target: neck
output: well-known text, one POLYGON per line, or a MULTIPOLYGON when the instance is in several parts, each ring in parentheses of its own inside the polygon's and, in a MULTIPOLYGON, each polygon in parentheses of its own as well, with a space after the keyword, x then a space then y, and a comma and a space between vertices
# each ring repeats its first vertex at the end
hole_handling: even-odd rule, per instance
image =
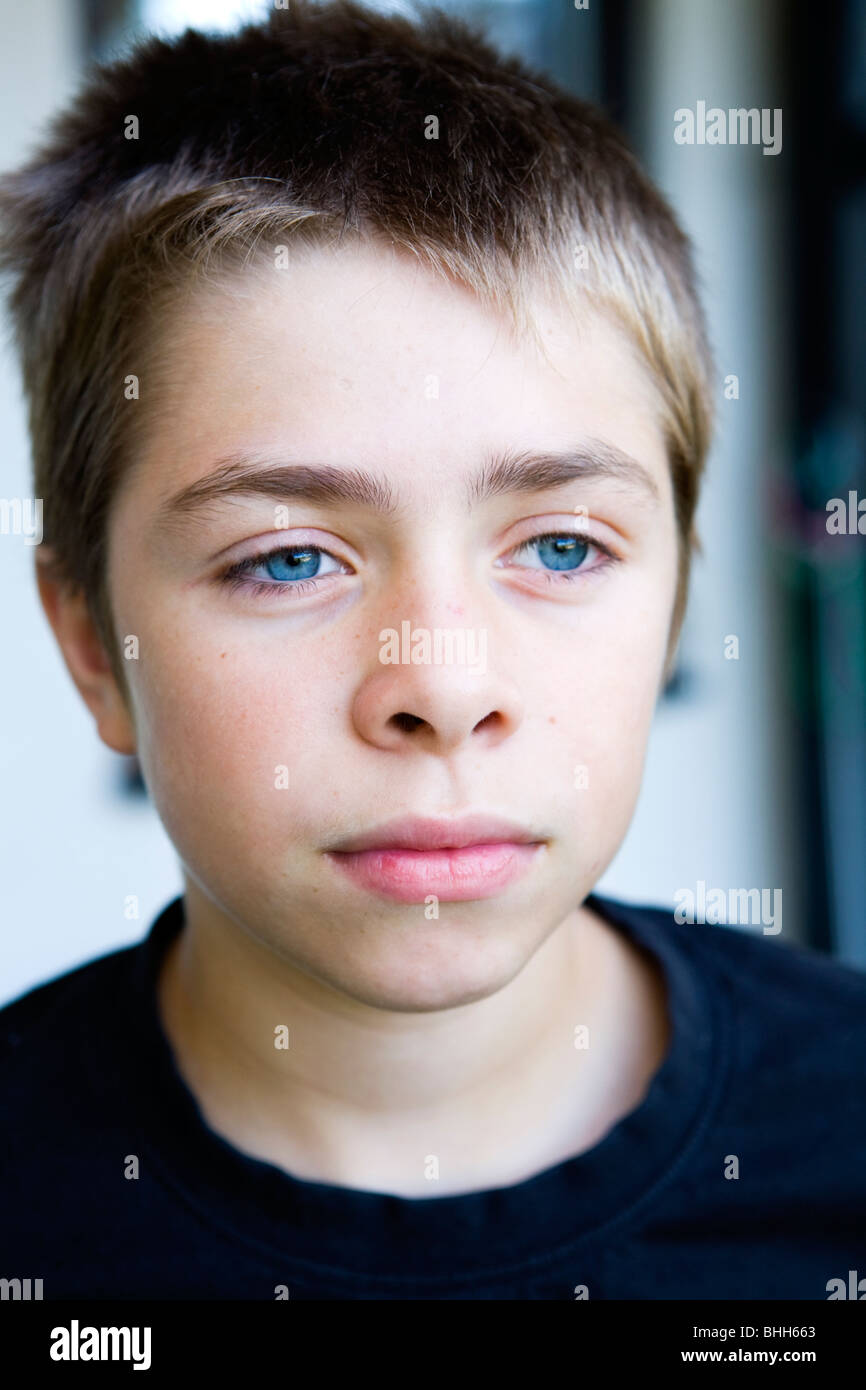
POLYGON ((669 1038, 664 986, 653 962, 586 907, 575 908, 512 979, 495 993, 458 1007, 421 1012, 399 1012, 362 1003, 296 967, 229 920, 193 886, 186 889, 186 925, 166 955, 158 985, 160 1013, 180 1071, 212 1128, 245 1152, 275 1163, 300 1178, 407 1195, 431 1196, 430 1156, 439 1161, 435 1194, 514 1183, 589 1147, 639 1101, 663 1057, 669 1038), (275 1029, 288 1029, 288 1047, 275 1046, 275 1029), (584 1044, 576 1047, 576 1030, 584 1025, 584 1044))

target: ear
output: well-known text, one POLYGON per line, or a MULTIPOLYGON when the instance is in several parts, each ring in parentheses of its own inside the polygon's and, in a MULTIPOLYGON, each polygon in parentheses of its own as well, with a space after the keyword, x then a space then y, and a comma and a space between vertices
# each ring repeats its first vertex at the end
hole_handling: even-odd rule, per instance
POLYGON ((72 590, 54 575, 51 565, 52 558, 46 547, 45 553, 36 555, 36 577, 40 599, 73 681, 96 722, 98 735, 107 746, 120 753, 131 755, 136 753, 135 729, 124 696, 119 687, 110 661, 81 590, 72 590))

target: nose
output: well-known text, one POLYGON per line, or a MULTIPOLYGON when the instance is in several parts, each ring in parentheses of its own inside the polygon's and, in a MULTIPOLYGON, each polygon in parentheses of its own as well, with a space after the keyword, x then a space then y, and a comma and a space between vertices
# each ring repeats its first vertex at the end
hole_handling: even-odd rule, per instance
POLYGON ((476 641, 469 641, 474 630, 465 631, 463 650, 455 640, 437 642, 435 630, 415 628, 408 634, 402 630, 390 645, 388 661, 377 661, 357 690, 352 711, 355 728, 365 741, 386 751, 421 750, 440 756, 452 755, 464 747, 495 747, 518 728, 524 715, 520 693, 515 683, 502 669, 496 641, 490 642, 487 629, 475 629, 476 641), (483 649, 484 661, 447 659, 475 655, 483 649))

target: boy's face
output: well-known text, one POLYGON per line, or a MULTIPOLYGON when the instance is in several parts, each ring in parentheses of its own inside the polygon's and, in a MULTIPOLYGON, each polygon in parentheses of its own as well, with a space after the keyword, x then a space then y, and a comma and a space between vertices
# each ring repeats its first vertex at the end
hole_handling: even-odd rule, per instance
POLYGON ((108 580, 119 638, 138 637, 138 657, 127 662, 131 710, 103 691, 99 732, 113 747, 137 750, 149 790, 187 872, 218 910, 286 960, 361 1001, 401 1010, 451 1006, 490 994, 513 977, 591 889, 616 853, 632 816, 665 658, 676 585, 676 531, 671 487, 654 392, 625 339, 598 317, 576 329, 553 305, 538 306, 551 366, 470 294, 381 248, 353 248, 294 255, 288 270, 248 273, 230 300, 215 285, 171 324, 164 366, 172 388, 143 452, 117 494, 110 525, 108 580), (544 843, 509 884, 485 897, 429 887, 393 895, 346 873, 328 848, 401 815, 457 818, 468 811, 508 816, 544 843), (389 515, 353 500, 239 494, 165 517, 159 510, 234 454, 255 455, 259 464, 325 465, 372 474, 396 504, 389 515), (496 454, 598 453, 623 450, 647 475, 589 476, 530 491, 500 490, 470 505, 466 489, 496 454), (437 629, 467 642, 465 662, 410 658, 421 629, 433 640, 437 629), (231 566, 267 550, 274 553, 234 588, 221 577, 231 566), (383 661, 385 628, 397 631, 396 660, 383 661))

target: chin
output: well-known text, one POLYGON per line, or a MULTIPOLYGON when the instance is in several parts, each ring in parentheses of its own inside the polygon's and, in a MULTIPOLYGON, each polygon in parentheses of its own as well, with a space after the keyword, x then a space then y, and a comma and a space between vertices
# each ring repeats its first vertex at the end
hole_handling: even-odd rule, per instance
MULTIPOLYGON (((390 929, 375 956, 368 950, 363 960, 342 961, 339 977, 328 971, 329 981, 346 994, 372 1007, 400 1012, 428 1012, 461 1007, 494 994, 518 974, 532 954, 532 946, 523 939, 506 941, 499 923, 496 928, 497 940, 477 934, 471 942, 459 939, 459 933, 448 932, 434 937, 430 933, 416 934, 410 949, 400 933, 416 931, 413 927, 390 929)), ((368 933, 363 939, 369 949, 370 937, 368 933)))

